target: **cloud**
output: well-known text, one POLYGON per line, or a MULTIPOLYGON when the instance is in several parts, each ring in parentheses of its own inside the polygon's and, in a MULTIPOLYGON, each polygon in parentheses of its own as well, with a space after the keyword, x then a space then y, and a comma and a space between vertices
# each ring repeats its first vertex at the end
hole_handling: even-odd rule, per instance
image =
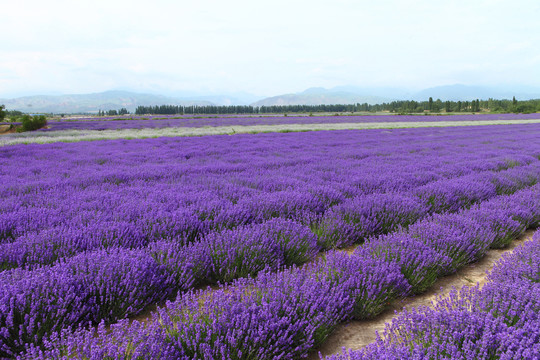
POLYGON ((267 95, 301 90, 311 86, 333 86, 342 84, 420 87, 454 83, 501 83, 518 80, 531 85, 539 78, 538 61, 539 56, 540 24, 536 19, 540 6, 536 1, 493 2, 489 1, 475 2, 460 0, 449 2, 418 1, 413 3, 394 0, 368 1, 277 0, 270 2, 201 0, 197 2, 157 0, 151 3, 144 1, 96 1, 90 2, 22 0, 6 4, 0 28, 0 93, 45 91, 64 92, 104 91, 113 88, 143 87, 177 90, 247 91, 267 95))

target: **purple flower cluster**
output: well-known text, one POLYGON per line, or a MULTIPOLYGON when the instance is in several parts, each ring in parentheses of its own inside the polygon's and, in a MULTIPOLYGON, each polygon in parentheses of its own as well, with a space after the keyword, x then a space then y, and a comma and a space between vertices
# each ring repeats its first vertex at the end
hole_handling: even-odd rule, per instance
POLYGON ((274 219, 264 223, 208 235, 198 242, 185 246, 163 241, 154 243, 147 249, 135 249, 111 248, 83 253, 51 266, 42 267, 31 270, 14 269, 0 273, 1 302, 0 315, 0 356, 14 355, 22 350, 25 344, 32 343, 39 344, 44 335, 69 327, 104 322, 109 323, 140 312, 149 305, 163 301, 179 292, 186 291, 198 283, 212 283, 216 281, 229 281, 242 276, 254 275, 265 269, 276 270, 282 266, 298 265, 313 259, 318 253, 315 235, 306 227, 289 220, 274 219))
MULTIPOLYGON (((307 218, 313 231, 318 237, 321 248, 326 249, 346 246, 355 243, 363 242, 366 238, 388 233, 400 227, 405 228, 432 213, 455 212, 494 197, 498 194, 511 194, 518 190, 535 184, 540 177, 539 169, 535 163, 528 166, 515 167, 504 171, 494 172, 488 171, 465 175, 460 177, 435 181, 412 189, 408 192, 362 195, 344 201, 337 205, 330 208, 321 216, 317 218, 307 218)), ((520 231, 520 225, 510 218, 502 216, 510 227, 509 221, 516 226, 516 230, 503 239, 498 240, 503 243, 509 240, 514 233, 520 231)), ((488 213, 480 210, 475 216, 480 219, 484 219, 488 213)), ((447 224, 458 220, 449 218, 447 224)), ((465 228, 464 220, 459 220, 464 224, 456 225, 465 228)), ((441 240, 445 240, 446 235, 441 235, 441 240)), ((496 227, 498 222, 491 222, 496 227)))
POLYGON ((254 116, 222 116, 200 117, 196 118, 176 115, 144 116, 130 116, 130 118, 106 117, 83 118, 78 120, 58 121, 48 121, 48 128, 39 131, 74 130, 105 130, 128 129, 186 127, 227 126, 269 125, 290 124, 366 123, 375 122, 411 122, 442 121, 480 121, 526 119, 538 119, 538 114, 479 114, 475 115, 454 115, 450 116, 390 115, 344 116, 317 116, 313 117, 301 116, 266 116, 262 117, 254 116))
POLYGON ((488 276, 488 283, 483 287, 464 288, 460 291, 455 290, 446 298, 440 298, 433 308, 425 307, 404 312, 387 326, 382 336, 363 350, 346 352, 341 355, 326 357, 329 360, 408 359, 430 359, 437 358, 462 359, 540 359, 540 230, 534 235, 532 240, 501 259, 488 276))
MULTIPOLYGON (((498 205, 514 209, 515 214, 521 213, 523 208, 532 205, 537 218, 531 218, 521 226, 528 227, 540 219, 540 186, 536 185, 513 194, 500 196, 478 205, 475 209, 463 210, 456 214, 438 215, 423 221, 417 228, 375 238, 350 255, 338 252, 329 252, 323 258, 302 268, 293 268, 275 273, 262 271, 255 278, 244 278, 215 290, 190 291, 158 310, 147 324, 122 322, 112 327, 112 334, 104 332, 102 327, 95 331, 60 332, 44 344, 44 349, 30 347, 25 358, 123 358, 202 359, 206 358, 263 359, 293 359, 305 356, 323 341, 337 324, 352 317, 361 319, 375 317, 396 297, 421 292, 431 285, 432 278, 440 275, 446 266, 463 267, 464 261, 453 263, 454 259, 463 259, 463 253, 454 248, 470 249, 469 259, 479 258, 479 247, 483 250, 499 236, 505 236, 505 229, 495 234, 491 225, 482 229, 470 219, 470 212, 478 212, 484 207, 491 209, 498 205), (459 234, 455 246, 443 246, 440 237, 453 231, 459 234), (434 225, 446 228, 440 232, 430 232, 434 225), (468 234, 469 246, 463 239, 468 234)), ((428 333, 426 342, 410 351, 427 351, 428 355, 446 351, 465 351, 476 356, 483 353, 499 343, 497 339, 483 336, 489 328, 497 334, 509 326, 490 312, 491 317, 471 315, 468 310, 446 315, 427 316, 432 322, 416 324, 414 315, 424 320, 424 313, 413 313, 413 321, 406 317, 395 330, 396 337, 401 336, 403 329, 417 332, 422 336, 434 327, 433 336, 428 333), (432 349, 426 346, 438 336, 450 330, 459 332, 459 346, 455 349, 444 343, 432 349), (434 325, 444 326, 440 332, 434 325)), ((530 265, 535 253, 527 257, 525 249, 519 257, 523 265, 509 276, 501 275, 509 285, 522 277, 531 282, 538 281, 538 264, 530 265)), ((389 353, 403 355, 410 350, 410 346, 399 347, 406 338, 397 342, 399 349, 389 353)), ((532 331, 529 325, 523 325, 524 331, 532 331)), ((533 312, 538 307, 523 307, 533 312)), ((497 307, 499 313, 505 309, 497 307)), ((513 216, 509 211, 505 216, 513 216)))
MULTIPOLYGON (((365 195, 349 199, 329 209, 320 220, 311 224, 312 229, 318 236, 321 247, 325 249, 345 246, 361 242, 368 237, 387 233, 395 229, 399 226, 405 227, 428 214, 428 208, 422 200, 413 194, 405 193, 386 193, 365 195)), ((449 179, 445 182, 453 183, 456 179, 449 179)))
POLYGON ((208 234, 202 240, 186 246, 180 246, 174 242, 158 242, 150 245, 150 252, 157 261, 167 267, 174 274, 183 277, 183 264, 188 263, 193 264, 196 283, 229 282, 237 278, 252 276, 263 270, 276 270, 284 266, 300 265, 315 258, 319 251, 315 235, 306 227, 291 220, 276 218, 261 224, 255 224, 221 232, 208 234), (180 272, 176 269, 180 265, 180 272))
MULTIPOLYGON (((163 300, 172 294, 174 289, 171 279, 162 267, 143 251, 110 249, 79 255, 51 267, 43 267, 32 271, 16 269, 12 271, 0 273, 0 357, 12 356, 23 350, 27 343, 40 343, 44 336, 74 325, 116 320, 141 311, 146 305, 163 300)), ((184 284, 175 284, 181 287, 189 287, 191 284, 188 278, 184 284)))

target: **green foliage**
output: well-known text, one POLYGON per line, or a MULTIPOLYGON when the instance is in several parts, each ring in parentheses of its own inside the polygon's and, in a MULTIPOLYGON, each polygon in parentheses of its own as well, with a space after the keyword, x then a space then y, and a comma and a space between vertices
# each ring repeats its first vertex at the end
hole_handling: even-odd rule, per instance
POLYGON ((450 101, 446 101, 445 104, 445 112, 449 113, 450 111, 451 113, 451 105, 450 101))
POLYGON ((0 105, 0 122, 4 120, 6 116, 5 107, 5 105, 0 105))
MULTIPOLYGON (((310 115, 316 113, 330 113, 384 112, 410 114, 430 112, 431 113, 438 113, 444 110, 448 112, 473 112, 490 111, 507 112, 523 110, 519 112, 540 111, 540 99, 522 101, 505 99, 501 100, 493 99, 483 100, 477 99, 470 101, 448 101, 444 102, 440 99, 431 99, 424 101, 402 100, 379 104, 358 103, 354 104, 332 104, 310 105, 264 105, 260 106, 240 105, 220 106, 216 105, 200 106, 163 105, 155 106, 138 106, 135 111, 136 115, 153 114, 169 115, 176 114, 190 114, 194 115, 211 114, 285 114, 306 113, 310 115), (524 108, 519 108, 524 104, 529 104, 524 108)), ((100 113, 104 115, 105 111, 100 113)))
POLYGON ((512 111, 515 113, 534 113, 536 109, 534 105, 534 104, 522 102, 516 105, 514 105, 512 111))
POLYGON ((47 125, 47 120, 45 116, 44 115, 40 115, 32 116, 25 114, 20 119, 20 120, 22 124, 21 131, 25 132, 26 131, 33 131, 42 128, 47 125))

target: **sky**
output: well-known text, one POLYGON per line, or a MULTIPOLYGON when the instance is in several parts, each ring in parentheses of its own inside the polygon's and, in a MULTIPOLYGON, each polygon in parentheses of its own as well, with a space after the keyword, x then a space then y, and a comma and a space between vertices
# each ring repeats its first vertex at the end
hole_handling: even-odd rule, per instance
POLYGON ((166 94, 217 94, 242 92, 263 96, 303 91, 308 88, 347 85, 366 87, 392 87, 418 90, 433 86, 459 84, 486 86, 497 85, 506 86, 515 85, 540 86, 540 1, 424 0, 415 1, 283 0, 262 1, 226 0, 172 1, 102 0, 84 1, 0 0, 2 12, 0 23, 0 98, 25 95, 87 93, 118 89, 166 94))

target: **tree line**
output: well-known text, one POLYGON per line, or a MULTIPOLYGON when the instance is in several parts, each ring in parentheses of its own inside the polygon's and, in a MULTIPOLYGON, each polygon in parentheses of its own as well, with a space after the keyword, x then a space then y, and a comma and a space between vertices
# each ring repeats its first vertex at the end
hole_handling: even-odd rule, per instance
MULTIPOLYGON (((308 105, 272 105, 268 106, 232 105, 227 106, 209 105, 202 106, 192 105, 188 106, 172 105, 138 106, 135 111, 136 115, 154 114, 159 115, 175 115, 186 114, 190 115, 207 114, 276 114, 299 113, 322 113, 387 112, 400 114, 419 113, 443 113, 478 112, 504 112, 527 113, 540 112, 540 99, 536 99, 521 101, 516 100, 514 96, 513 100, 500 100, 496 99, 465 101, 442 101, 438 99, 434 100, 431 97, 426 101, 402 100, 379 104, 358 103, 354 104, 308 105)), ((24 114, 19 111, 7 111, 4 105, 0 105, 0 122, 9 117, 11 121, 15 121, 24 114)), ((114 116, 131 114, 125 107, 117 110, 98 111, 98 116, 114 116)))
POLYGON ((118 110, 107 110, 109 111, 99 110, 98 112, 98 116, 110 116, 127 115, 131 113, 125 108, 122 108, 118 110))
POLYGON ((135 114, 140 115, 150 114, 163 115, 188 114, 261 114, 284 113, 310 113, 333 112, 376 112, 387 111, 393 113, 422 113, 429 112, 433 113, 476 112, 486 111, 491 112, 514 112, 525 113, 540 112, 540 99, 521 101, 515 99, 509 100, 499 100, 495 99, 466 101, 443 101, 430 99, 426 101, 402 100, 379 104, 358 103, 354 104, 312 105, 275 105, 267 106, 233 105, 226 106, 210 105, 200 106, 194 105, 190 106, 174 105, 139 106, 135 109, 135 114))

